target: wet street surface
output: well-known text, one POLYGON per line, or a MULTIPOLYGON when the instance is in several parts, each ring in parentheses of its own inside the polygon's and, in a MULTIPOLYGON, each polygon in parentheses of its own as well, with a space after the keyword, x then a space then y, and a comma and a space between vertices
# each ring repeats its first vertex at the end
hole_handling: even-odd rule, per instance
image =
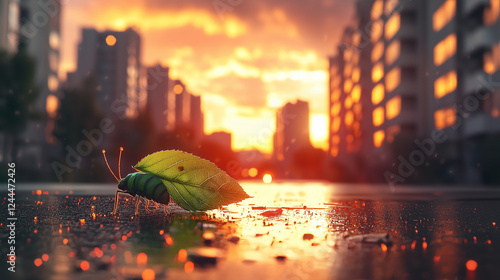
POLYGON ((216 210, 204 212, 188 212, 173 204, 168 206, 166 216, 162 206, 156 209, 152 202, 145 211, 145 203, 140 204, 140 215, 134 215, 136 197, 121 196, 118 216, 112 216, 115 185, 25 185, 16 190, 16 273, 8 272, 7 256, 9 252, 7 220, 7 200, 3 200, 0 214, 2 226, 1 239, 2 257, 0 279, 292 279, 500 279, 500 189, 432 188, 399 188, 391 191, 387 186, 357 186, 299 182, 266 184, 253 182, 241 182, 242 187, 254 198, 216 210))

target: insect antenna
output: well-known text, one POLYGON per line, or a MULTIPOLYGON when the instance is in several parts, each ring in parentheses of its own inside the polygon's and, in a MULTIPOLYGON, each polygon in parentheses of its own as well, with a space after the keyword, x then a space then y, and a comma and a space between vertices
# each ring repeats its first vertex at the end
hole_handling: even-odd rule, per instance
POLYGON ((118 172, 120 180, 122 178, 121 175, 121 158, 123 150, 124 150, 123 147, 120 147, 119 157, 118 166, 118 172))
MULTIPOLYGON (((106 152, 103 148, 102 153, 104 158, 107 166, 109 170, 116 180, 119 182, 119 180, 114 173, 110 167, 105 154, 106 152)), ((121 156, 121 151, 120 154, 121 156)))

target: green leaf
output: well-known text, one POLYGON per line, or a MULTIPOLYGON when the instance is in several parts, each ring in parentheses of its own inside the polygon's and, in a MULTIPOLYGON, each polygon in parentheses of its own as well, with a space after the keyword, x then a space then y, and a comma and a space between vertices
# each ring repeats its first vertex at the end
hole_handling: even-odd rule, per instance
POLYGON ((214 163, 186 152, 175 150, 158 151, 145 157, 134 167, 140 171, 154 174, 162 180, 173 200, 184 209, 193 211, 214 209, 219 207, 240 201, 250 197, 241 187, 236 180, 232 178, 222 170, 217 167, 214 163))

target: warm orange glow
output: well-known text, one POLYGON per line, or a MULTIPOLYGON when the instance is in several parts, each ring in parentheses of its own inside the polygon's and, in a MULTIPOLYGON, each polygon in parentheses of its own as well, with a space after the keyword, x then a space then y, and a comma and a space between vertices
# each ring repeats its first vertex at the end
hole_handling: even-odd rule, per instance
POLYGON ((383 130, 379 130, 373 134, 373 142, 375 147, 379 147, 382 146, 385 136, 385 132, 383 130))
POLYGON ((371 99, 372 100, 372 104, 376 105, 380 103, 384 98, 385 92, 384 85, 381 83, 373 87, 371 99))
POLYGON ((434 119, 435 127, 438 129, 443 129, 450 126, 454 125, 456 121, 456 109, 453 107, 448 107, 435 111, 434 115, 434 119))
POLYGON ((500 67, 500 42, 492 47, 491 51, 485 52, 483 56, 483 69, 486 73, 491 74, 495 73, 500 67))
POLYGON ((361 95, 361 87, 358 83, 357 85, 355 85, 351 92, 351 98, 353 103, 356 103, 360 101, 361 95))
POLYGON ((401 81, 401 68, 397 67, 388 72, 385 78, 385 84, 386 88, 385 88, 388 93, 392 92, 394 90, 400 85, 401 81))
POLYGON ((399 40, 395 40, 388 46, 386 51, 385 54, 385 61, 386 65, 391 65, 395 60, 399 58, 400 54, 400 48, 401 50, 400 42, 399 40))
POLYGON ((436 32, 440 30, 446 25, 455 17, 456 9, 456 0, 448 0, 440 6, 433 15, 433 28, 436 32))
POLYGON ((373 125, 375 126, 379 126, 383 124, 385 120, 384 106, 381 106, 376 108, 373 111, 373 125))
POLYGON ((46 262, 46 260, 47 262, 49 258, 48 254, 43 254, 42 256, 42 260, 46 262))
POLYGON ((311 114, 309 122, 310 130, 310 138, 312 143, 314 147, 319 148, 325 150, 327 149, 328 137, 328 119, 327 115, 323 114, 319 114, 313 113, 315 114, 311 114))
POLYGON ((145 265, 147 264, 147 260, 148 258, 146 254, 142 252, 137 255, 137 264, 140 265, 145 265))
POLYGON ((382 56, 384 53, 384 42, 382 41, 380 41, 374 45, 372 49, 371 56, 371 61, 374 62, 378 61, 382 56))
POLYGON ((85 219, 80 219, 81 226, 82 225, 86 224, 85 223, 85 219))
POLYGON ((89 262, 84 260, 84 262, 83 260, 80 264, 80 267, 82 271, 87 271, 90 267, 89 262))
MULTIPOLYGON (((382 62, 378 62, 373 66, 372 73, 372 81, 374 82, 378 82, 384 75, 384 65, 382 62)), ((348 92, 347 90, 346 92, 348 92)))
POLYGON ((350 126, 353 123, 354 119, 354 115, 352 111, 347 111, 345 115, 344 120, 346 126, 350 126))
POLYGON ((175 94, 180 94, 182 93, 184 89, 182 85, 178 84, 174 86, 173 90, 175 94))
POLYGON ((394 10, 399 0, 386 0, 385 7, 385 9, 384 10, 386 15, 387 15, 391 14, 394 10))
POLYGON ((349 79, 345 81, 344 84, 344 92, 350 92, 352 88, 353 84, 351 80, 349 79))
POLYGON ((335 89, 332 93, 331 98, 332 102, 338 101, 340 97, 341 92, 340 89, 335 89))
POLYGON ((187 251, 184 249, 180 249, 178 253, 178 257, 177 258, 179 262, 185 262, 187 259, 187 251))
POLYGON ((434 84, 434 89, 435 91, 434 93, 436 100, 445 96, 456 89, 457 83, 457 76, 456 71, 451 71, 436 79, 436 80, 434 84))
POLYGON ((142 275, 142 280, 154 280, 155 278, 155 272, 151 269, 148 268, 143 271, 141 277, 142 275))
POLYGON ((48 79, 47 84, 48 89, 52 92, 54 92, 58 89, 59 85, 59 81, 57 77, 53 75, 49 75, 48 79))
POLYGON ((500 0, 490 0, 490 4, 484 11, 484 23, 486 26, 490 26, 494 24, 498 20, 500 13, 500 0))
POLYGON ((374 43, 378 41, 382 36, 382 35, 384 28, 383 28, 384 26, 382 20, 377 20, 372 24, 371 29, 370 36, 371 34, 371 42, 374 43))
POLYGON ((341 104, 337 102, 336 103, 332 105, 331 110, 331 116, 337 116, 339 113, 341 108, 341 104))
POLYGON ((347 96, 344 101, 344 105, 345 109, 351 109, 351 108, 353 104, 352 100, 350 96, 347 96))
POLYGON ((40 190, 36 190, 36 194, 40 196, 41 194, 42 196, 42 191, 40 190))
POLYGON ((66 239, 63 239, 63 244, 66 244, 64 245, 68 244, 68 239, 64 238, 66 239))
POLYGON ((42 265, 42 260, 39 258, 37 258, 37 260, 36 258, 34 262, 35 266, 37 266, 38 267, 42 265))
POLYGON ((472 260, 468 260, 466 263, 466 267, 468 271, 475 271, 477 269, 478 265, 476 261, 472 260))
POLYGON ((108 35, 105 40, 106 40, 106 44, 109 46, 113 46, 115 45, 117 41, 116 37, 112 35, 108 35))
POLYGON ((381 246, 381 248, 384 253, 387 252, 388 248, 386 244, 382 243, 381 246))
POLYGON ((352 74, 352 78, 351 76, 353 83, 355 83, 359 82, 360 78, 360 69, 361 68, 357 67, 353 69, 352 74))
POLYGON ((333 119, 331 126, 331 131, 334 132, 338 132, 338 131, 340 127, 340 121, 341 123, 340 117, 337 117, 333 119))
POLYGON ((457 43, 457 39, 455 34, 450 34, 436 45, 434 48, 434 63, 437 67, 438 66, 442 64, 454 55, 455 55, 456 51, 457 43))
POLYGON ((387 120, 390 120, 396 117, 400 114, 401 108, 401 96, 396 96, 386 102, 386 116, 387 120))
POLYGON ((353 67, 351 62, 353 61, 349 60, 347 61, 346 62, 346 63, 344 67, 344 71, 343 73, 345 78, 347 78, 352 75, 352 69, 353 67))
POLYGON ((255 168, 253 167, 249 169, 248 173, 251 178, 252 176, 252 178, 257 176, 258 174, 258 170, 255 168))
POLYGON ((371 12, 371 19, 374 20, 379 19, 383 12, 383 7, 384 5, 383 0, 378 0, 373 3, 373 4, 371 12))
POLYGON ((272 177, 270 174, 265 174, 263 177, 263 182, 267 184, 273 183, 272 182, 273 178, 272 177))
POLYGON ((393 14, 386 23, 385 28, 385 37, 388 41, 389 40, 399 31, 400 27, 400 14, 393 14))
POLYGON ((190 261, 189 261, 185 263, 184 267, 184 271, 187 273, 192 273, 194 270, 194 263, 190 261))

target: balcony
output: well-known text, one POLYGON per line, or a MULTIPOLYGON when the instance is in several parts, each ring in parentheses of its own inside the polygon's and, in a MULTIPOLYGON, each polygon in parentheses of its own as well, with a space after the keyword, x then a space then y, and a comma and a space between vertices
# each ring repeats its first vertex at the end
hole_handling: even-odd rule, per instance
POLYGON ((463 7, 463 15, 466 17, 477 11, 482 8, 483 8, 488 5, 490 1, 488 0, 468 0, 462 2, 464 6, 463 7))
POLYGON ((493 44, 492 38, 494 37, 490 29, 482 27, 480 27, 464 36, 464 54, 467 55, 477 51, 490 48, 493 44))
POLYGON ((477 71, 466 76, 464 82, 464 95, 480 94, 486 91, 493 92, 495 91, 495 86, 498 86, 498 83, 496 81, 495 76, 489 76, 482 71, 477 71))

